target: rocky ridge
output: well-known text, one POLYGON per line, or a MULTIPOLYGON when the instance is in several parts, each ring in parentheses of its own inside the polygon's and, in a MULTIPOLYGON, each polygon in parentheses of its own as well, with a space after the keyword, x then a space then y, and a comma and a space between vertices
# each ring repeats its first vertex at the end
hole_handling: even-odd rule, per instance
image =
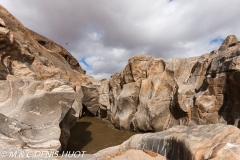
POLYGON ((75 58, 63 48, 50 40, 26 28, 4 8, 0 6, 0 82, 1 93, 0 94, 0 112, 1 126, 0 133, 6 136, 4 141, 8 142, 7 137, 15 140, 19 147, 23 148, 36 149, 65 150, 70 133, 70 129, 75 123, 82 111, 82 94, 80 77, 86 77, 82 69, 75 58))
POLYGON ((189 160, 190 159, 198 160, 207 159, 229 159, 238 160, 240 155, 239 148, 240 144, 239 139, 240 116, 239 101, 239 71, 239 60, 240 52, 239 43, 235 35, 230 35, 224 41, 220 48, 202 56, 189 58, 181 58, 165 60, 149 56, 141 55, 132 57, 123 71, 112 75, 109 81, 109 100, 110 104, 107 108, 107 115, 109 120, 119 129, 138 131, 162 131, 162 132, 142 134, 134 136, 119 146, 111 147, 94 154, 98 159, 120 159, 118 158, 132 159, 139 156, 142 153, 135 153, 131 150, 147 150, 152 151, 169 159, 189 160), (130 149, 132 154, 128 155, 130 149))
POLYGON ((177 125, 194 126, 192 125, 212 124, 221 123, 239 126, 240 110, 238 103, 240 103, 238 98, 240 94, 239 90, 240 60, 239 62, 240 52, 239 43, 236 37, 232 35, 226 38, 219 50, 215 50, 210 53, 198 57, 186 58, 181 58, 165 60, 158 58, 154 58, 150 56, 141 55, 132 57, 123 71, 120 73, 113 74, 109 81, 109 88, 110 106, 108 106, 108 117, 117 128, 136 131, 162 131, 177 125))

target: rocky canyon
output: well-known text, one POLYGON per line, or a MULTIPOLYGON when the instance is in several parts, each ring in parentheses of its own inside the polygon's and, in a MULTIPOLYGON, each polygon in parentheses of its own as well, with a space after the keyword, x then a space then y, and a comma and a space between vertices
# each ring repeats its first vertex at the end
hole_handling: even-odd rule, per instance
MULTIPOLYGON (((0 132, 0 152, 13 150, 33 152, 42 151, 56 151, 60 153, 66 151, 70 135, 70 130, 82 116, 91 116, 104 118, 111 122, 114 127, 121 130, 127 130, 143 133, 135 135, 120 145, 107 148, 96 153, 89 159, 168 159, 176 160, 235 159, 239 159, 240 155, 240 49, 240 43, 235 35, 229 35, 218 49, 197 57, 170 59, 166 60, 145 55, 137 55, 129 59, 128 63, 122 72, 113 74, 110 79, 96 80, 85 72, 74 57, 62 47, 49 39, 25 27, 13 15, 0 5, 0 132)), ((48 159, 64 159, 56 155, 48 159)))

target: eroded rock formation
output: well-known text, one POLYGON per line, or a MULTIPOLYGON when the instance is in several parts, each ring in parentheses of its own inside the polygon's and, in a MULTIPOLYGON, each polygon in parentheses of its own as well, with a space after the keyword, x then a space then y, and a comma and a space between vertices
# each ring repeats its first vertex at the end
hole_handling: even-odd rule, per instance
POLYGON ((152 151, 150 155, 149 153, 145 151, 145 152, 141 150, 130 149, 126 151, 121 153, 121 152, 113 157, 111 157, 111 160, 166 160, 166 158, 160 155, 153 152, 152 151))
POLYGON ((0 143, 6 146, 0 146, 0 150, 9 149, 21 150, 25 149, 33 151, 45 149, 65 151, 70 134, 70 129, 81 114, 90 114, 94 116, 107 117, 117 128, 136 131, 160 131, 168 129, 167 131, 134 136, 123 144, 94 154, 98 158, 106 157, 106 154, 115 155, 117 151, 125 151, 121 156, 125 157, 129 155, 140 154, 147 157, 151 151, 155 152, 170 159, 215 159, 236 158, 240 153, 240 142, 239 138, 240 131, 235 127, 222 124, 230 124, 240 127, 240 110, 239 106, 240 86, 240 55, 239 42, 235 36, 228 36, 219 49, 198 57, 165 60, 148 56, 135 56, 131 58, 124 70, 120 73, 113 74, 109 81, 105 79, 100 81, 94 79, 85 73, 75 58, 63 48, 52 41, 26 28, 4 8, 0 5, 0 139, 0 143), (195 125, 210 124, 223 123, 215 125, 201 126, 195 125), (149 152, 135 151, 144 149, 149 152), (185 126, 194 126, 189 128, 185 126))
POLYGON ((77 97, 75 86, 68 82, 62 80, 50 79, 43 81, 38 81, 26 79, 17 79, 14 79, 0 82, 0 88, 1 92, 0 97, 0 117, 1 121, 0 128, 0 133, 10 138, 20 139, 19 140, 24 148, 41 149, 43 148, 48 149, 60 149, 61 145, 59 140, 61 133, 61 129, 58 127, 61 121, 62 132, 64 132, 61 138, 62 148, 67 142, 67 137, 66 135, 73 124, 67 124, 75 119, 73 118, 79 116, 78 102, 76 101, 77 97))
POLYGON ((84 75, 85 71, 80 66, 77 60, 68 52, 63 48, 50 40, 26 28, 4 8, 0 5, 0 92, 0 116, 1 122, 0 133, 6 136, 5 138, 6 142, 9 142, 6 137, 15 139, 22 148, 42 149, 65 150, 70 133, 70 129, 75 123, 82 111, 82 99, 81 80, 84 81, 88 76, 84 75))
POLYGON ((177 126, 162 132, 153 133, 139 134, 135 135, 128 140, 122 143, 121 145, 108 148, 100 151, 94 154, 97 158, 99 160, 109 159, 113 157, 117 157, 118 153, 123 153, 127 150, 133 149, 136 150, 149 150, 159 154, 165 157, 170 160, 202 160, 206 159, 211 160, 226 160, 224 159, 238 160, 240 153, 240 129, 231 125, 217 124, 213 124, 211 125, 201 125, 189 127, 183 126, 177 126))
POLYGON ((188 126, 204 124, 213 124, 218 123, 231 124, 237 126, 240 124, 239 120, 240 116, 239 99, 240 93, 239 89, 240 63, 240 50, 238 41, 236 37, 232 35, 227 37, 219 49, 203 55, 199 57, 185 58, 181 58, 165 60, 148 56, 135 56, 130 59, 126 67, 121 73, 117 73, 112 76, 109 81, 110 95, 110 106, 108 112, 108 117, 117 128, 138 131, 159 131, 167 129, 177 125, 184 125, 188 126))
POLYGON ((108 110, 110 105, 109 100, 109 90, 108 81, 107 79, 103 79, 100 81, 98 81, 98 84, 96 81, 91 83, 92 84, 82 84, 82 90, 84 94, 83 97, 82 102, 84 106, 83 110, 83 114, 87 115, 96 116, 103 118, 107 117, 107 108, 108 110))
POLYGON ((16 77, 29 77, 38 80, 43 80, 49 78, 59 78, 68 80, 75 83, 79 83, 77 75, 86 72, 82 70, 79 64, 76 64, 77 60, 73 57, 64 49, 50 40, 49 40, 26 28, 8 12, 1 6, 1 11, 0 15, 3 21, 6 25, 6 27, 2 26, 0 29, 1 55, 1 79, 4 80, 7 78, 7 75, 13 75, 16 77), (44 42, 44 45, 38 41, 44 42))

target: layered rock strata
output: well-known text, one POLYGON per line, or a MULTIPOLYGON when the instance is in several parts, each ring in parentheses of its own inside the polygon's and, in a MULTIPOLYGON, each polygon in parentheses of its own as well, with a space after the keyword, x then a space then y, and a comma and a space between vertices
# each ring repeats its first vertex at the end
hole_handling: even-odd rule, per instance
POLYGON ((8 75, 13 75, 16 77, 23 77, 23 76, 31 78, 38 80, 43 80, 49 78, 59 78, 63 79, 79 84, 79 82, 76 74, 83 74, 85 71, 81 69, 80 65, 77 64, 77 60, 73 57, 64 49, 60 46, 44 37, 26 28, 14 17, 6 10, 1 6, 0 13, 0 17, 5 25, 2 25, 0 29, 1 55, 1 73, 0 78, 5 81, 8 75))

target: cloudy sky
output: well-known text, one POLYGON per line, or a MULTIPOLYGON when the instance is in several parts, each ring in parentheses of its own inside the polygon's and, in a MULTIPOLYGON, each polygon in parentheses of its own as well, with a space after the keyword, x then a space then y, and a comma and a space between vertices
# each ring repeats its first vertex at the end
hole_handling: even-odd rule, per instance
POLYGON ((105 77, 109 78, 112 73, 122 71, 130 57, 139 54, 145 54, 164 59, 195 56, 210 52, 219 47, 223 40, 227 35, 234 34, 240 39, 240 1, 238 0, 130 0, 32 0, 0 0, 0 4, 6 8, 27 27, 51 39, 64 47, 77 58, 81 65, 88 73, 99 79, 105 77))

